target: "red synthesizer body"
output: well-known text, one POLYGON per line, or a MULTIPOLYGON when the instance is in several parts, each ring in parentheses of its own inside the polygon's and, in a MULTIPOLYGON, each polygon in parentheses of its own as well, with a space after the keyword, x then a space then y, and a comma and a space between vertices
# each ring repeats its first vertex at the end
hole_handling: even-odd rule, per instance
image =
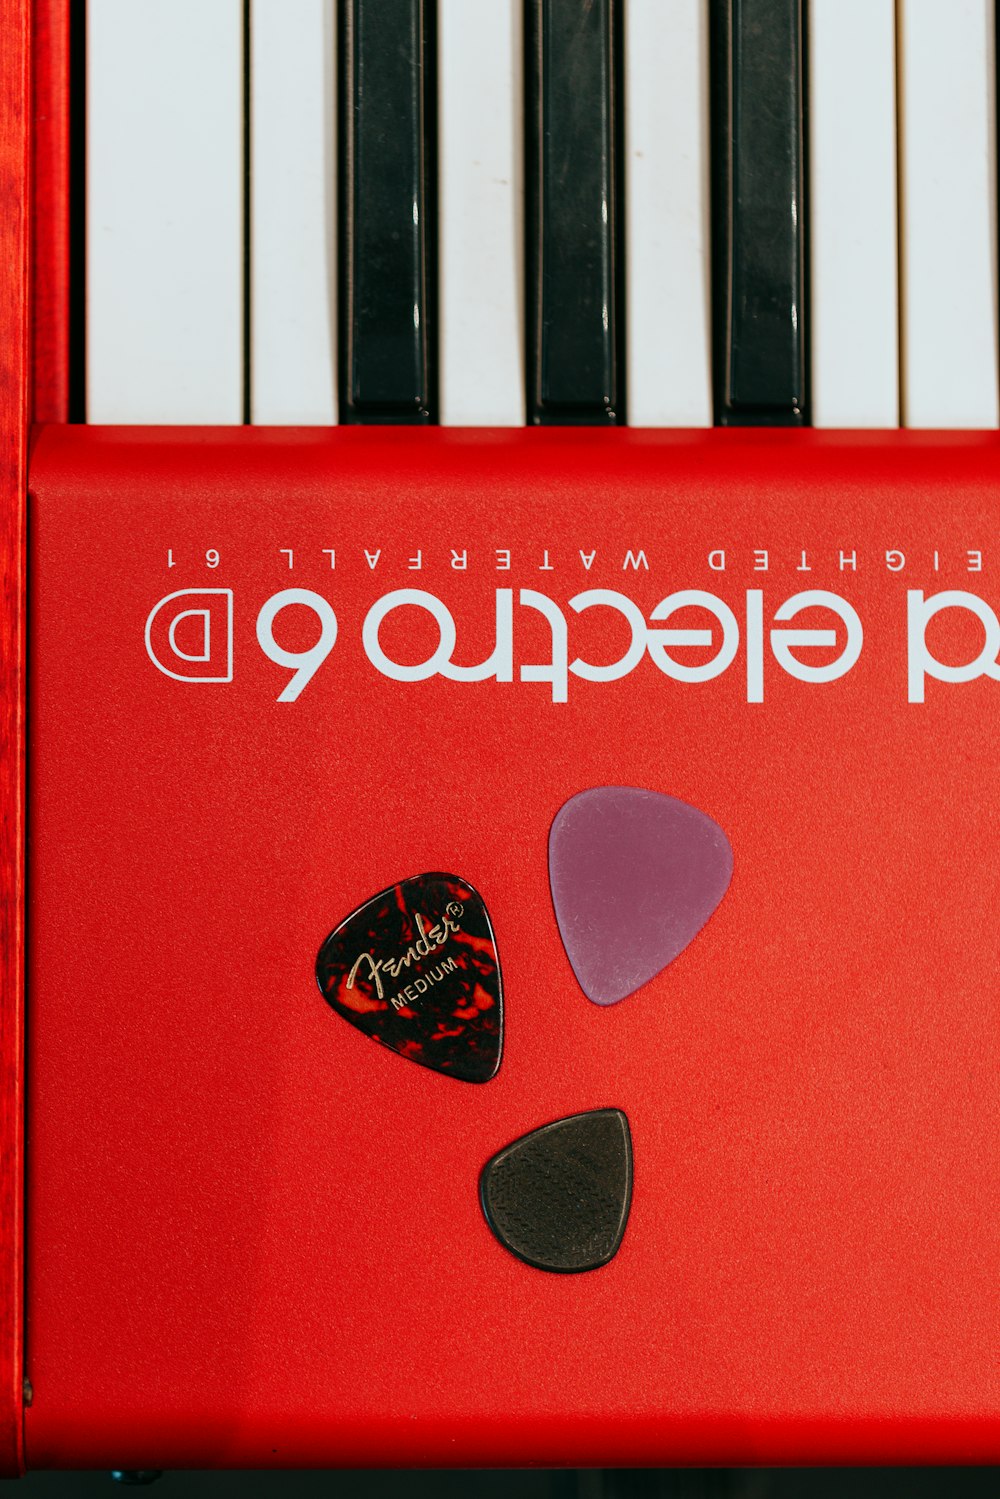
POLYGON ((0 1431, 3 1468, 559 1464, 583 1465, 1000 1462, 997 936, 1000 682, 995 536, 1000 440, 994 435, 589 431, 103 429, 65 424, 64 38, 22 0, 2 0, 3 366, 3 900, 0 1431), (605 785, 666 793, 708 813, 732 845, 733 881, 714 915, 676 961, 617 1006, 590 1004, 566 955, 551 897, 546 849, 554 818, 576 793, 605 785), (328 932, 375 893, 427 870, 454 870, 486 900, 503 971, 505 1040, 498 1074, 478 1087, 408 1063, 335 1016, 315 985, 316 953, 328 932), (485 1163, 519 1135, 582 1110, 625 1112, 634 1154, 631 1212, 618 1254, 587 1274, 548 1275, 506 1252, 483 1219, 478 1184, 485 1163))

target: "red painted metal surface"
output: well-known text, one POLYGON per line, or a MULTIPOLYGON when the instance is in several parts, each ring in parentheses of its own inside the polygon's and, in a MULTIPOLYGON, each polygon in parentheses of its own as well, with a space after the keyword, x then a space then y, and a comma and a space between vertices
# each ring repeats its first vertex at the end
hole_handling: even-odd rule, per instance
POLYGON ((69 186, 70 0, 32 0, 32 189, 32 416, 36 422, 58 422, 67 420, 69 395, 70 244, 69 186))
MULTIPOLYGON (((49 428, 39 437, 32 473, 32 905, 29 1068, 28 1461, 43 1466, 993 1462, 1000 1460, 1000 1218, 997 954, 1000 686, 986 661, 964 681, 926 680, 926 702, 910 700, 907 592, 957 592, 983 601, 921 624, 915 640, 952 667, 976 659, 1000 600, 994 537, 1000 437, 773 433, 147 432, 49 428), (558 937, 546 877, 546 838, 554 813, 577 790, 611 782, 660 789, 703 808, 734 845, 733 885, 707 927, 664 974, 613 1010, 590 1005, 577 988, 558 937), (506 1055, 493 1082, 468 1086, 405 1062, 344 1023, 319 996, 312 967, 330 927, 391 882, 434 868, 452 870, 485 897, 504 971, 506 1055), (476 1178, 495 1150, 545 1121, 603 1105, 626 1110, 636 1152, 632 1216, 618 1257, 588 1276, 547 1276, 505 1254, 482 1221, 476 1178), (631 599, 644 616, 675 590, 699 590, 731 608, 740 634, 734 661, 710 681, 679 681, 648 653, 617 681, 567 676, 567 702, 519 668, 548 662, 564 619, 568 662, 612 663, 626 651, 630 628, 613 608, 569 604, 594 588, 631 599), (514 589, 513 681, 395 680, 378 670, 362 624, 375 601, 399 588, 432 593, 456 623, 455 663, 484 662, 495 646, 497 589, 514 589), (143 638, 156 602, 179 589, 233 590, 233 680, 190 685, 156 669, 143 638), (257 643, 262 604, 292 586, 322 596, 337 613, 337 644, 294 701, 276 701, 292 676, 257 643), (814 603, 791 625, 774 614, 804 589, 842 597, 864 625, 861 657, 835 681, 803 682, 782 663, 780 627, 835 628, 836 647, 790 646, 794 658, 819 665, 845 649, 844 622, 814 603)), ((412 605, 387 617, 378 638, 389 656, 412 665, 433 656, 439 629, 412 605)), ((197 600, 214 622, 208 665, 181 623, 172 666, 226 677, 224 593, 197 600)), ((303 651, 318 639, 317 616, 297 605, 273 624, 283 649, 303 651)), ((670 646, 689 665, 719 650, 719 621, 702 607, 679 612, 669 625, 713 629, 713 647, 670 646)), ((150 627, 153 650, 170 651, 165 615, 150 627)))
POLYGON ((0 265, 0 331, 4 340, 0 365, 0 713, 0 1111, 0 1472, 15 1473, 22 1467, 22 1275, 23 1187, 22 1164, 24 787, 24 622, 25 514, 28 404, 28 295, 29 157, 27 125, 29 106, 28 6, 26 0, 0 0, 0 265))

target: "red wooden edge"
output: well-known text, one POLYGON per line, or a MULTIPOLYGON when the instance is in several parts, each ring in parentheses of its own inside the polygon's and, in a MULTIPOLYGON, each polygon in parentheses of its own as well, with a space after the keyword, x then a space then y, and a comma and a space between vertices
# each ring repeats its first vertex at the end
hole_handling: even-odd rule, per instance
POLYGON ((23 1089, 25 616, 26 468, 28 427, 29 223, 30 0, 0 0, 0 257, 0 675, 2 726, 0 730, 0 1472, 11 1474, 23 1471, 23 1089))
POLYGON ((68 418, 69 382, 70 223, 69 200, 70 0, 33 0, 31 21, 32 79, 32 321, 31 348, 32 414, 34 422, 65 422, 68 418))

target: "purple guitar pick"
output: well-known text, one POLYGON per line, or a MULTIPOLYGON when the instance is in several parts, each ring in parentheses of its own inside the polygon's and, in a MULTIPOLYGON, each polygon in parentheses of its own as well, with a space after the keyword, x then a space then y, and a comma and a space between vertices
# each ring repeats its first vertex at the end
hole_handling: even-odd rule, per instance
POLYGON ((719 825, 702 811, 669 795, 628 787, 599 787, 579 793, 566 802, 555 817, 549 836, 550 881, 557 923, 571 967, 587 998, 600 1005, 615 1004, 648 982, 680 954, 708 921, 730 884, 733 865, 732 845, 719 825))

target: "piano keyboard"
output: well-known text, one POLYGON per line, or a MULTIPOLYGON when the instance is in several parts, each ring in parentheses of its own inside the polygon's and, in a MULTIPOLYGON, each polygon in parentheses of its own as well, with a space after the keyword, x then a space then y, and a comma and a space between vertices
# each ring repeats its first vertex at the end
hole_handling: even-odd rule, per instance
MULTIPOLYGON (((3 545, 0 803, 0 1226, 0 1471, 38 1468, 774 1463, 997 1462, 1000 1041, 996 1010, 1000 706, 996 432, 815 432, 806 427, 998 427, 994 0, 3 0, 0 109, 3 545), (436 1077, 337 1020, 314 983, 319 944, 377 892, 431 869, 481 889, 501 956, 509 1041, 496 1085, 436 1077), (604 808, 667 797, 732 851, 732 886, 690 949, 611 1014, 578 981, 551 871, 552 830, 594 790, 604 808), (490 1163, 533 1130, 594 1108, 622 1110, 635 1143, 635 1202, 619 1258, 589 1274, 550 1276, 495 1231, 490 1163)), ((701 900, 696 846, 662 844, 666 886, 636 843, 595 841, 580 867, 583 923, 623 970, 701 900)), ((411 1057, 459 1035, 472 1010, 463 1004, 433 1032, 398 1033, 411 1057)), ((420 955, 372 931, 395 971, 420 955)))
POLYGON ((86 420, 98 423, 433 423, 492 426, 568 423, 695 427, 716 424, 995 428, 998 424, 997 207, 993 0, 436 0, 91 0, 87 7, 86 420))

